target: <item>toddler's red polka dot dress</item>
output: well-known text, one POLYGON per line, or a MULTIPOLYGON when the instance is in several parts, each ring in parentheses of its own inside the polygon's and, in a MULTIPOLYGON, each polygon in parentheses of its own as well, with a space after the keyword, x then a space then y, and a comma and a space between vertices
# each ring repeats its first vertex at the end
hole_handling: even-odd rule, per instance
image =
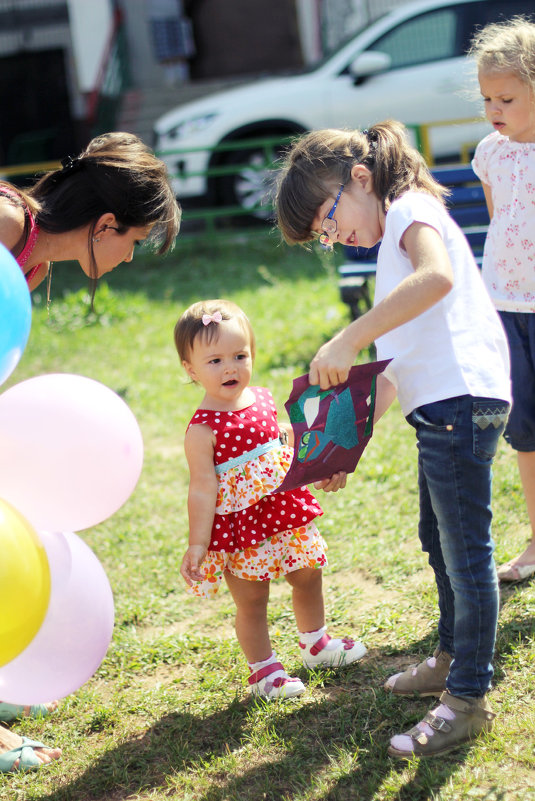
POLYGON ((281 484, 293 458, 292 449, 280 443, 276 409, 271 393, 267 388, 251 387, 256 399, 252 405, 238 411, 224 412, 201 409, 196 411, 188 425, 209 424, 216 438, 215 467, 219 484, 216 510, 209 549, 203 568, 206 574, 204 581, 196 583, 191 590, 195 595, 206 597, 216 594, 226 569, 239 578, 251 580, 268 580, 304 567, 319 568, 326 564, 326 545, 313 520, 323 512, 317 501, 306 486, 295 490, 273 494, 274 490, 281 484))

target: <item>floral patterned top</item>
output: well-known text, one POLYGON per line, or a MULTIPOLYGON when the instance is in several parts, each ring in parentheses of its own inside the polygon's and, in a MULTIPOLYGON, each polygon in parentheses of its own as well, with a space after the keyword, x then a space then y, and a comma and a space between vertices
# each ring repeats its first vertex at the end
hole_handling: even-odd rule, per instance
POLYGON ((292 449, 280 443, 276 408, 270 391, 260 387, 251 387, 257 401, 243 409, 227 412, 197 409, 188 426, 201 424, 210 425, 216 438, 215 464, 219 485, 216 509, 209 550, 233 553, 258 545, 272 535, 303 526, 323 513, 320 505, 306 486, 291 491, 272 494, 281 483, 293 459, 292 449))
POLYGON ((482 182, 490 186, 492 192, 493 214, 485 245, 483 264, 483 278, 497 309, 510 312, 535 312, 535 143, 514 142, 494 131, 479 143, 472 164, 474 170, 482 182))

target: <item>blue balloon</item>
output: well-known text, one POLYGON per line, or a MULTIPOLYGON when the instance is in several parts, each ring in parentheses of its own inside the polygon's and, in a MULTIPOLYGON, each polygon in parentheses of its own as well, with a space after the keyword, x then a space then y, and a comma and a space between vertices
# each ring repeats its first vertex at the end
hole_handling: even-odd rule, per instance
POLYGON ((30 294, 24 274, 12 254, 0 243, 0 385, 4 382, 14 370, 24 350, 29 336, 31 324, 31 303, 30 294))

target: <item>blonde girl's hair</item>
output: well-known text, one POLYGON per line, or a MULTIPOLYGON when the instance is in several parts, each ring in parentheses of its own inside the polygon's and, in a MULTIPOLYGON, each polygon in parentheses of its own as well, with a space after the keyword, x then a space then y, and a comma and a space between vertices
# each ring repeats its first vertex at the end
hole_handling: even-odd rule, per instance
POLYGON ((311 228, 318 209, 328 198, 336 195, 340 186, 349 184, 352 167, 357 164, 364 164, 371 172, 374 190, 386 212, 393 201, 409 190, 423 191, 443 202, 449 192, 433 178, 420 154, 409 142, 406 128, 398 121, 388 120, 377 124, 365 131, 353 130, 326 129, 307 134, 295 141, 286 155, 278 179, 275 199, 276 221, 286 242, 290 244, 306 243, 314 238, 311 228))
POLYGON ((489 24, 477 32, 472 39, 468 55, 474 59, 479 70, 485 72, 509 72, 514 74, 523 82, 530 86, 535 94, 535 23, 530 21, 525 17, 520 15, 504 21, 489 24))
POLYGON ((231 301, 223 299, 212 299, 194 303, 185 310, 177 322, 174 329, 174 341, 181 362, 190 360, 194 342, 197 337, 208 343, 215 341, 219 338, 219 323, 211 322, 205 326, 203 322, 203 315, 213 315, 218 311, 221 315, 222 321, 236 319, 249 340, 252 360, 254 361, 256 349, 255 338, 251 323, 242 309, 236 304, 231 301))

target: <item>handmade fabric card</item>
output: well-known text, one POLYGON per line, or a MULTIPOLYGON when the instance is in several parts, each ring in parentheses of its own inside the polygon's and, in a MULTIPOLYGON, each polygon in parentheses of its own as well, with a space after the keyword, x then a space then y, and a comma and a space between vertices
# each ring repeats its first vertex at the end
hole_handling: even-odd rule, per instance
POLYGON ((308 374, 295 378, 289 399, 285 404, 294 433, 294 458, 282 484, 277 488, 276 492, 289 490, 327 478, 340 471, 349 473, 354 471, 363 452, 372 435, 375 405, 377 376, 385 369, 390 359, 351 367, 347 381, 323 391, 319 385, 309 385, 308 374))

